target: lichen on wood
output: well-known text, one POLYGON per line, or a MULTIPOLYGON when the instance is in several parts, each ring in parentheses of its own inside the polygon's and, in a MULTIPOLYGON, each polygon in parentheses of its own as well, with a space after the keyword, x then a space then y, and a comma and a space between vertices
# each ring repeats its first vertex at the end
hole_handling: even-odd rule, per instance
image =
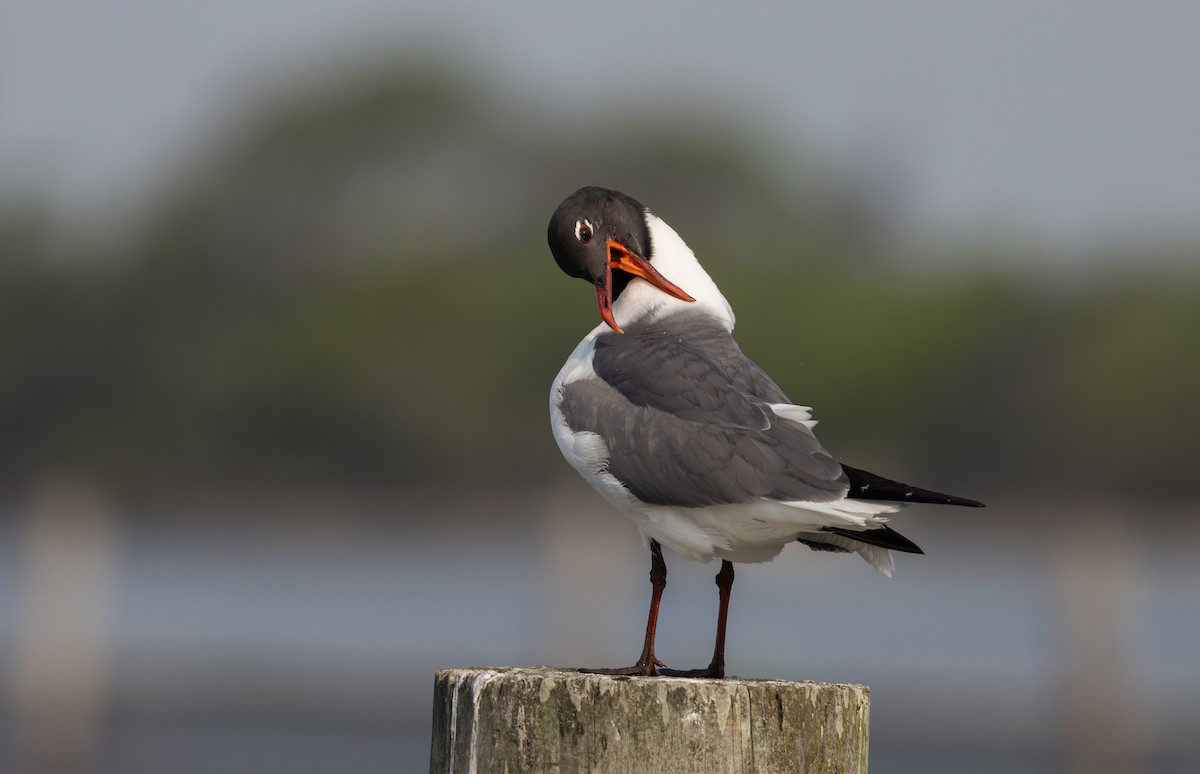
POLYGON ((869 691, 865 686, 764 680, 615 677, 543 668, 531 669, 500 668, 492 669, 446 669, 436 674, 430 774, 480 774, 487 772, 642 772, 646 774, 700 772, 759 772, 766 774, 833 772, 864 774, 867 766, 869 691))

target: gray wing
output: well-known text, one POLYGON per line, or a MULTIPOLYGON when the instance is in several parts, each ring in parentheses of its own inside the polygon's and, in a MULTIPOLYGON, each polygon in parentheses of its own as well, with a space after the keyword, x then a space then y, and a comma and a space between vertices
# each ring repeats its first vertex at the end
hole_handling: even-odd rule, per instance
POLYGON ((768 404, 787 401, 780 389, 742 353, 727 331, 674 330, 658 327, 598 337, 592 365, 597 376, 566 384, 561 409, 571 429, 596 432, 604 438, 611 454, 607 469, 638 498, 649 503, 690 507, 747 502, 760 498, 825 502, 843 498, 849 486, 841 465, 825 451, 807 426, 778 418, 768 404))

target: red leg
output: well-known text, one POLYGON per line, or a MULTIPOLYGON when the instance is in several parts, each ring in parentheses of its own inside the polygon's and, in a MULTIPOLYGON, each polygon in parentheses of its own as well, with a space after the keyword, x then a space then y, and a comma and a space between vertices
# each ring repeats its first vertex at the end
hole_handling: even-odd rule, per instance
POLYGON ((650 544, 652 560, 650 575, 652 586, 652 594, 645 634, 642 654, 637 663, 630 667, 607 669, 579 669, 580 672, 616 675, 631 675, 650 676, 656 674, 655 666, 663 666, 654 656, 654 646, 657 623, 663 590, 665 589, 667 572, 660 545, 657 541, 651 540, 650 544))

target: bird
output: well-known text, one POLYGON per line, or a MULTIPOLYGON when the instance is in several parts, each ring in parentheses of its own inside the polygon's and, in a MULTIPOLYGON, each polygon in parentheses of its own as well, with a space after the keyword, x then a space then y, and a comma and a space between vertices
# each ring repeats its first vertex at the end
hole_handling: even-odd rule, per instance
POLYGON ((546 233, 551 254, 562 272, 594 285, 601 322, 579 342, 551 384, 550 415, 553 435, 565 459, 601 496, 634 522, 651 552, 651 600, 640 658, 630 667, 580 670, 611 675, 724 678, 726 626, 735 564, 773 560, 787 544, 798 542, 816 551, 855 553, 889 577, 894 569, 891 551, 923 553, 918 546, 888 525, 889 515, 915 502, 981 507, 982 503, 905 484, 839 462, 816 439, 811 407, 794 404, 774 381, 741 350, 732 335, 736 318, 730 305, 678 232, 632 197, 607 188, 586 185, 563 200, 553 213, 546 233), (719 558, 717 627, 713 655, 708 668, 671 670, 654 654, 655 633, 667 574, 663 547, 684 558, 707 563, 719 558))

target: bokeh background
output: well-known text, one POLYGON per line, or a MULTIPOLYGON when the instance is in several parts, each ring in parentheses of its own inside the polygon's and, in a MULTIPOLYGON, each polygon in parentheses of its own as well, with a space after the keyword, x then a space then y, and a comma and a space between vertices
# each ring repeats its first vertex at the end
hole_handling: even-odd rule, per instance
MULTIPOLYGON (((0 754, 13 772, 412 772, 426 769, 434 669, 470 665, 618 665, 636 657, 648 588, 640 539, 561 461, 547 426, 547 386, 597 315, 589 288, 560 274, 544 246, 544 224, 562 196, 587 183, 619 188, 646 202, 686 237, 740 314, 739 341, 798 402, 815 406, 823 442, 848 463, 988 502, 987 511, 907 510, 899 526, 929 554, 902 557, 891 581, 856 561, 793 547, 771 565, 740 568, 731 616, 730 671, 740 676, 861 682, 872 686, 872 769, 883 772, 1192 772, 1200 768, 1200 570, 1195 495, 1200 429, 1200 104, 1194 97, 1200 12, 1190 3, 684 3, 266 2, 184 4, 15 0, 0 13, 0 754)), ((659 655, 677 667, 706 664, 716 603, 710 568, 670 558, 659 655)))

